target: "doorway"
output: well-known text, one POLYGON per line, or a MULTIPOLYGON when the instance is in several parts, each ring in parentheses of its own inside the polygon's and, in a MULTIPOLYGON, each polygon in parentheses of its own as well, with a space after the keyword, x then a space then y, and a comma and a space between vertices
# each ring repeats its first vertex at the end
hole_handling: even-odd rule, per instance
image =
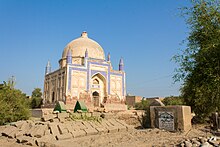
POLYGON ((55 99, 55 92, 53 92, 52 95, 52 103, 54 103, 55 99))
POLYGON ((99 107, 99 94, 96 90, 95 93, 94 91, 92 95, 93 97, 93 101, 94 107, 99 107))

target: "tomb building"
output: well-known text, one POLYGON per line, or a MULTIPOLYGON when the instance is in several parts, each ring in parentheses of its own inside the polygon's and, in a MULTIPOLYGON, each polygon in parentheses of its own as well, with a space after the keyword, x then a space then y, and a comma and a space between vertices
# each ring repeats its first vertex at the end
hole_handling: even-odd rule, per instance
POLYGON ((122 57, 119 61, 118 70, 114 70, 111 64, 110 54, 108 54, 106 60, 105 55, 103 48, 95 41, 89 38, 87 32, 83 32, 80 37, 74 40, 67 44, 63 51, 61 59, 59 61, 59 69, 51 72, 51 66, 49 62, 47 63, 45 72, 44 89, 43 98, 44 96, 44 105, 50 104, 54 104, 58 101, 62 101, 68 106, 73 108, 77 100, 83 101, 89 107, 95 107, 108 106, 108 108, 116 109, 125 108, 124 106, 126 91, 124 63, 122 57))

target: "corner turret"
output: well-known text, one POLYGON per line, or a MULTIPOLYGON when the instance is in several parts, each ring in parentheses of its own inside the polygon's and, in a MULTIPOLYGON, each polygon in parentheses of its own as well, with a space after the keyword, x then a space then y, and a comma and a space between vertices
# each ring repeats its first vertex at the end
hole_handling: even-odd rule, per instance
POLYGON ((51 66, 50 61, 48 61, 45 69, 45 75, 49 74, 50 72, 51 74, 51 66))
POLYGON ((119 62, 119 71, 124 71, 124 65, 123 58, 121 58, 119 62))
POLYGON ((67 55, 66 60, 67 64, 72 64, 72 53, 71 49, 69 49, 67 55))
POLYGON ((107 61, 110 62, 110 53, 108 53, 107 57, 107 61))

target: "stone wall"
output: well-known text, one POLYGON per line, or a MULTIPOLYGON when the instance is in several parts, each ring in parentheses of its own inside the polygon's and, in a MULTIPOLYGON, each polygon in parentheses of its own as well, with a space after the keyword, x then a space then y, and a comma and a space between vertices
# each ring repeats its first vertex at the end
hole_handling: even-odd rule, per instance
POLYGON ((126 96, 126 103, 129 107, 130 106, 134 107, 135 105, 135 103, 140 102, 141 102, 142 98, 141 96, 126 96))
POLYGON ((191 118, 192 118, 191 114, 191 110, 190 106, 151 106, 150 109, 150 113, 151 127, 154 128, 164 129, 170 131, 187 131, 191 129, 191 118))

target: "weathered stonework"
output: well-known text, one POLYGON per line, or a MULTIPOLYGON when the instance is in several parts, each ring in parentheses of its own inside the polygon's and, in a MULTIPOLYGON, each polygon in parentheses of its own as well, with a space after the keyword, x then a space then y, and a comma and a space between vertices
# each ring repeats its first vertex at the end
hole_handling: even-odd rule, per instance
MULTIPOLYGON (((0 127, 0 133, 1 137, 5 137, 13 139, 19 143, 24 145, 39 146, 52 146, 54 145, 50 143, 56 143, 56 141, 65 140, 69 140, 74 138, 87 136, 99 134, 104 134, 111 133, 128 131, 130 129, 135 129, 130 126, 119 120, 115 119, 107 119, 109 120, 102 119, 104 120, 100 122, 96 121, 84 121, 80 120, 72 121, 65 120, 65 123, 59 122, 42 122, 36 121, 38 122, 30 121, 19 121, 12 124, 14 125, 9 125, 0 127)), ((63 116, 64 112, 61 117, 68 117, 68 115, 64 115, 63 116)))
POLYGON ((191 118, 192 118, 191 114, 191 110, 190 106, 151 106, 150 109, 150 113, 151 127, 154 128, 158 128, 170 131, 187 131, 191 129, 191 118))

